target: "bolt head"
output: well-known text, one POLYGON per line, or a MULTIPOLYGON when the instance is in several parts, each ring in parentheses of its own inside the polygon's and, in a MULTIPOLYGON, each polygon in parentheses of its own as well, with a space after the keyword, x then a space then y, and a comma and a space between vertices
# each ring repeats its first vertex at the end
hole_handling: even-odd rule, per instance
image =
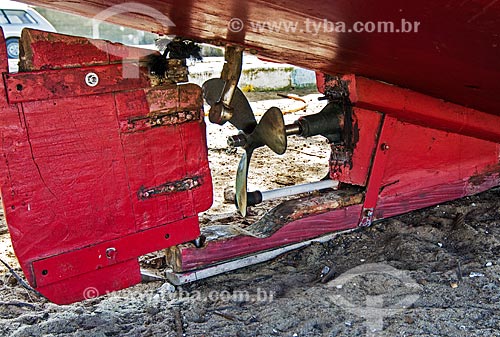
POLYGON ((116 248, 112 247, 106 249, 106 257, 109 259, 114 259, 116 256, 116 248))
POLYGON ((93 72, 90 72, 86 74, 85 79, 85 83, 90 87, 96 87, 99 82, 99 78, 97 74, 93 72))

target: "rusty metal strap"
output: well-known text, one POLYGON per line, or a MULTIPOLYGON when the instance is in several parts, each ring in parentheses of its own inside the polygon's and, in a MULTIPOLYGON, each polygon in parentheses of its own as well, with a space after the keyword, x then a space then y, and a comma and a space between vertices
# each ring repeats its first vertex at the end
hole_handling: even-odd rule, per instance
POLYGON ((194 189, 202 185, 202 178, 198 176, 190 177, 180 180, 172 182, 168 182, 161 185, 155 187, 147 188, 141 187, 137 193, 138 198, 141 200, 146 200, 158 196, 182 191, 186 191, 194 189))
POLYGON ((158 114, 150 116, 131 117, 130 119, 120 121, 120 129, 121 133, 131 133, 136 132, 143 131, 154 128, 163 126, 176 125, 194 121, 200 120, 202 115, 201 111, 181 111, 173 113, 165 114, 158 114))

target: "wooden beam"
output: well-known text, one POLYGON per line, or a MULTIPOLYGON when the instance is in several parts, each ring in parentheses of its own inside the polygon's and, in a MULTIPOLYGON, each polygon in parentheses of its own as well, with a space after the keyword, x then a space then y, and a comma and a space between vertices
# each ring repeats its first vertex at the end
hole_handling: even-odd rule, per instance
POLYGON ((285 253, 311 245, 313 243, 321 243, 329 241, 335 238, 339 235, 351 232, 353 230, 347 230, 326 235, 313 239, 282 247, 268 251, 261 252, 249 255, 239 259, 197 270, 177 273, 171 270, 167 270, 166 277, 169 282, 175 285, 180 285, 211 277, 227 272, 246 267, 268 261, 277 257, 285 253))
MULTIPOLYGON (((197 248, 192 244, 187 244, 171 247, 167 252, 167 265, 175 272, 184 272, 206 267, 260 252, 287 246, 316 238, 334 232, 355 228, 358 224, 362 208, 362 204, 356 204, 351 206, 329 211, 325 213, 309 216, 289 222, 283 226, 270 237, 261 238, 245 235, 221 238, 207 241, 203 247, 197 248)), ((210 226, 205 229, 210 230, 210 226)))

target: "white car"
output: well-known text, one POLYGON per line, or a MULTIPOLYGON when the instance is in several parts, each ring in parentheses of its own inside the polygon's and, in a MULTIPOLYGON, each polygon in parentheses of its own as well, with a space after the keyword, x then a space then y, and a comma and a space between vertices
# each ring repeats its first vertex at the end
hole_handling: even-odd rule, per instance
POLYGON ((7 54, 9 59, 18 59, 19 55, 19 39, 23 28, 32 28, 47 31, 56 32, 55 28, 33 8, 27 5, 12 1, 0 0, 0 26, 3 30, 6 41, 7 54))

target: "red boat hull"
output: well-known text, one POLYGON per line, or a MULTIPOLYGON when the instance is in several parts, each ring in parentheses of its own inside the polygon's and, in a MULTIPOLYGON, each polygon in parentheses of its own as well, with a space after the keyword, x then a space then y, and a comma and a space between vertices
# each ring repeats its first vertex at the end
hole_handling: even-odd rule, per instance
MULTIPOLYGON (((352 162, 339 171, 331 159, 331 178, 363 188, 364 200, 347 208, 308 214, 287 223, 267 239, 240 236, 232 239, 210 242, 200 249, 187 245, 174 248, 180 272, 307 239, 337 230, 367 225, 374 221, 478 192, 500 184, 500 103, 499 2, 482 0, 441 3, 425 0, 418 2, 383 1, 374 3, 344 0, 309 3, 296 1, 236 1, 202 2, 198 1, 143 1, 145 11, 133 12, 135 8, 119 7, 122 13, 109 17, 112 21, 141 29, 184 36, 215 43, 242 44, 260 56, 330 74, 356 73, 342 78, 348 86, 353 132, 352 162), (419 22, 418 33, 372 33, 312 32, 300 26, 310 22, 344 22, 349 28, 357 22, 402 21, 419 22), (298 23, 298 30, 256 29, 255 24, 268 21, 298 23), (165 15, 175 26, 163 22, 152 14, 165 15), (241 26, 232 25, 238 19, 241 26)), ((59 48, 51 38, 36 40, 33 64, 41 66, 15 75, 8 74, 4 42, 1 38, 0 58, 5 80, 0 92, 2 153, 4 159, 0 165, 2 197, 13 245, 29 283, 53 301, 66 304, 86 297, 89 288, 93 295, 127 287, 140 281, 137 256, 194 239, 199 235, 197 214, 209 207, 213 196, 208 164, 200 88, 190 85, 153 89, 144 68, 134 80, 123 75, 122 57, 111 52, 116 46, 108 45, 104 51, 76 38, 63 37, 59 48), (176 122, 171 125, 152 126, 162 109, 173 110, 176 122), (203 184, 190 191, 175 188, 201 176, 203 184), (100 86, 85 85, 84 77, 90 73, 99 75, 100 86), (187 123, 181 120, 187 111, 198 118, 187 123)), ((92 17, 109 8, 117 9, 114 2, 52 2, 45 0, 31 2, 92 17)))
MULTIPOLYGON (((297 1, 225 0, 209 1, 141 0, 150 10, 134 13, 131 6, 129 10, 113 7, 121 13, 108 18, 112 22, 154 32, 174 34, 217 43, 232 43, 244 45, 256 51, 261 56, 330 74, 344 74, 351 73, 390 83, 445 100, 493 114, 500 115, 500 27, 500 2, 489 0, 410 1, 396 0, 369 1, 357 0, 297 1), (418 32, 406 33, 331 32, 324 22, 345 23, 347 28, 354 27, 355 22, 393 22, 398 27, 403 19, 409 22, 419 22, 418 32), (266 23, 281 24, 281 29, 257 29, 255 24, 266 23), (158 18, 158 12, 162 13, 175 24, 174 28, 158 18), (231 26, 231 19, 241 20, 241 26, 231 26), (298 24, 294 31, 283 27, 291 24, 298 24)), ((94 17, 106 9, 122 3, 118 1, 71 1, 27 0, 31 4, 48 7, 90 17, 94 17)))

